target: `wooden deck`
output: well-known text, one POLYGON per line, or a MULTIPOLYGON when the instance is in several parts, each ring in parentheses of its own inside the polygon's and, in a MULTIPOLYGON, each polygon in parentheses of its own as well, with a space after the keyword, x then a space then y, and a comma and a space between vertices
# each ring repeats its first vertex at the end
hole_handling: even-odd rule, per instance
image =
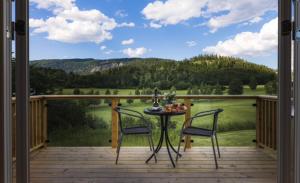
POLYGON ((175 169, 172 167, 167 155, 166 149, 162 149, 158 156, 158 162, 155 164, 153 160, 149 164, 145 164, 146 158, 150 155, 149 148, 141 147, 122 147, 118 166, 114 164, 116 151, 109 147, 48 147, 37 152, 32 155, 31 162, 31 182, 38 183, 67 183, 71 182, 90 183, 98 182, 111 183, 117 182, 120 183, 135 183, 154 182, 163 183, 167 182, 190 183, 195 183, 199 182, 206 183, 276 183, 276 160, 259 149, 252 147, 225 147, 221 148, 221 159, 219 159, 219 170, 215 169, 211 147, 202 147, 200 148, 194 147, 183 154, 183 158, 179 160, 175 169))

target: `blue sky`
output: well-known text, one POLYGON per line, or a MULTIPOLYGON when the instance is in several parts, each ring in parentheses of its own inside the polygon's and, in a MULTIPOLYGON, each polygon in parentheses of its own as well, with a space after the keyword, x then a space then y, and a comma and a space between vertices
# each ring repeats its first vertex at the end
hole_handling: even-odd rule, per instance
POLYGON ((192 57, 201 54, 215 54, 239 57, 258 64, 263 64, 273 68, 277 68, 277 0, 243 0, 239 1, 231 0, 117 0, 31 0, 30 7, 30 60, 40 59, 61 58, 94 58, 98 59, 132 57, 154 57, 167 58, 179 60, 192 57))

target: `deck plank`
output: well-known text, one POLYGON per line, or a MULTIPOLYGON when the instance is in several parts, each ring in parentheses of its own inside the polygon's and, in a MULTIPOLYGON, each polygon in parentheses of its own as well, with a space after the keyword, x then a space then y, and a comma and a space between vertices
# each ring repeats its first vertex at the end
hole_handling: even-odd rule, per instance
POLYGON ((99 182, 122 183, 148 183, 157 182, 164 183, 168 182, 181 183, 199 182, 212 183, 276 183, 276 160, 261 150, 253 147, 221 147, 221 157, 219 160, 219 170, 215 169, 211 147, 193 148, 184 153, 182 158, 179 160, 175 169, 170 164, 165 147, 158 155, 158 162, 151 161, 149 164, 145 164, 145 160, 150 154, 149 149, 141 147, 122 147, 118 166, 114 164, 116 154, 114 150, 108 147, 48 147, 40 151, 31 157, 30 171, 32 183, 79 183, 86 182, 90 183, 99 182))

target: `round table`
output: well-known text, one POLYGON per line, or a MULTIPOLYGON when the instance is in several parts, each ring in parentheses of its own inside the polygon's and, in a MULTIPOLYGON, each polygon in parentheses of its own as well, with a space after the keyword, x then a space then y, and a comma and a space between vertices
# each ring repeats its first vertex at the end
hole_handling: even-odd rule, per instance
MULTIPOLYGON (((171 116, 184 115, 185 113, 185 111, 172 112, 167 112, 163 110, 157 111, 155 111, 150 109, 146 109, 145 108, 144 113, 150 115, 160 116, 161 126, 161 133, 159 141, 157 146, 155 150, 151 156, 146 160, 146 164, 147 163, 154 157, 154 152, 157 153, 159 152, 162 146, 164 139, 165 139, 166 146, 170 160, 171 161, 174 168, 175 168, 175 163, 172 156, 171 151, 172 149, 176 154, 178 153, 173 146, 170 141, 168 133, 168 126, 170 119, 171 116)), ((181 156, 181 154, 178 155, 181 156)))

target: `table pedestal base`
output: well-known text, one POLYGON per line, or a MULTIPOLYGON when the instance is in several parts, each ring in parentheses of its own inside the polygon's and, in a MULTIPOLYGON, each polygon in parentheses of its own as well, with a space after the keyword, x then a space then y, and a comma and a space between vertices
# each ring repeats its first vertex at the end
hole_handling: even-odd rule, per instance
MULTIPOLYGON (((153 153, 146 161, 147 164, 154 156, 154 154, 159 152, 162 146, 164 139, 165 139, 166 146, 170 160, 174 168, 176 167, 174 160, 171 153, 171 150, 176 153, 176 156, 178 153, 173 146, 170 141, 168 133, 168 128, 169 120, 170 120, 169 116, 165 115, 164 116, 160 116, 161 120, 161 133, 159 141, 157 146, 153 153)), ((181 157, 181 154, 178 155, 181 157)))

